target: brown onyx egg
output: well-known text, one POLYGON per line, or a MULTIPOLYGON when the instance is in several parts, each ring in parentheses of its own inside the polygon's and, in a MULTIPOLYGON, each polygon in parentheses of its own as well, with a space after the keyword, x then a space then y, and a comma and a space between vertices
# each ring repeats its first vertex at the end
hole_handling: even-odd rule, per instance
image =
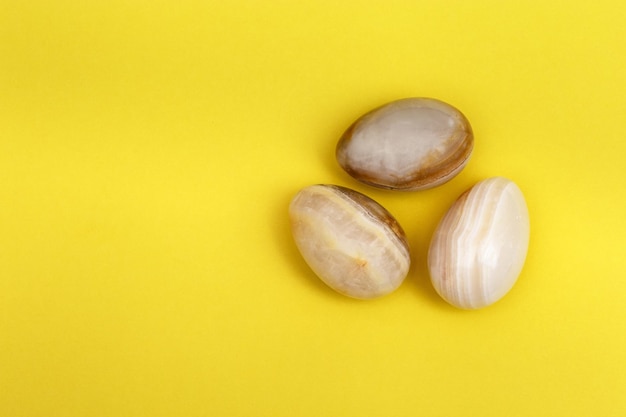
POLYGON ((459 173, 467 163, 473 148, 473 134, 469 122, 461 112, 452 106, 436 99, 426 98, 408 98, 392 102, 369 112, 358 119, 351 125, 339 140, 336 150, 336 155, 339 165, 354 178, 366 184, 381 188, 408 191, 428 189, 447 182, 459 173))
POLYGON ((396 220, 386 209, 370 198, 356 191, 343 187, 332 185, 313 185, 300 190, 292 200, 289 207, 289 212, 292 234, 296 244, 305 261, 321 280, 339 293, 358 299, 368 299, 380 297, 393 291, 400 286, 408 273, 410 264, 410 257, 408 245, 404 232, 396 220))

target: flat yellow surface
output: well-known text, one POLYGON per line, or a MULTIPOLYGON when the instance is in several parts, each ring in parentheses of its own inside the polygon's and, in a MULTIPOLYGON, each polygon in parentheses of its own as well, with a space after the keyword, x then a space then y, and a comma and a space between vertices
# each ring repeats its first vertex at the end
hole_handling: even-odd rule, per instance
POLYGON ((115 416, 316 417, 323 416, 508 416, 626 416, 626 3, 619 1, 338 1, 4 0, 0 2, 0 416, 115 416), (292 243, 287 216, 288 202, 300 188, 315 183, 335 183, 362 191, 388 208, 407 231, 413 256, 410 275, 398 291, 377 301, 357 301, 335 294, 312 274, 292 243), (516 286, 503 300, 484 310, 469 312, 449 307, 432 289, 425 264, 429 239, 440 217, 461 192, 482 178, 499 175, 513 179, 525 193, 531 216, 531 243, 527 262, 516 286), (388 101, 409 96, 437 97, 461 109, 472 124, 477 142, 469 165, 450 183, 425 192, 397 193, 360 186, 338 167, 333 152, 339 136, 361 114, 388 101))

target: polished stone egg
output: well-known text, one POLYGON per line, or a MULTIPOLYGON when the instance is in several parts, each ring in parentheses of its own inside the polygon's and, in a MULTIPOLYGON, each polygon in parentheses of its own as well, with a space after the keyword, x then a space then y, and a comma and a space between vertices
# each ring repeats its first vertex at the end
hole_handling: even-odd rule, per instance
POLYGON ((529 216, 525 199, 519 187, 508 178, 494 177, 479 182, 460 196, 447 212, 438 225, 431 241, 428 256, 428 266, 432 284, 439 295, 450 304, 463 309, 476 309, 488 306, 501 299, 513 288, 522 270, 528 251, 530 231, 529 216))
POLYGON ((408 274, 410 263, 409 247, 403 230, 393 216, 379 204, 365 195, 350 189, 334 185, 312 185, 299 191, 292 200, 289 207, 289 216, 293 238, 305 261, 320 279, 339 293, 358 299, 372 299, 388 294, 398 288, 408 274))
POLYGON ((406 98, 389 103, 371 111, 360 117, 349 127, 339 140, 336 149, 336 157, 339 164, 346 172, 356 179, 369 185, 386 189, 410 191, 428 189, 447 182, 459 173, 467 164, 473 149, 474 137, 469 121, 461 112, 451 105, 432 98, 406 98))

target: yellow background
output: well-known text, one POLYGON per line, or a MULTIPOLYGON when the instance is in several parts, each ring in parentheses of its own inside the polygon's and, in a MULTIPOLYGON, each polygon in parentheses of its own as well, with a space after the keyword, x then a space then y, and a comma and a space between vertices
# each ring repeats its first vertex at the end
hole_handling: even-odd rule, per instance
POLYGON ((626 124, 626 6, 621 1, 336 1, 0 0, 0 416, 446 416, 626 416, 626 124), (344 298, 326 287, 307 267, 291 241, 286 206, 300 188, 315 183, 335 183, 362 191, 390 209, 407 231, 414 260, 409 277, 397 292, 379 300, 366 302, 344 298), (525 268, 514 290, 497 304, 476 312, 458 311, 440 299, 430 285, 425 264, 429 239, 439 219, 459 194, 480 179, 497 175, 512 178, 525 192, 531 216, 531 244, 525 268), (472 123, 477 141, 469 166, 450 183, 425 192, 395 193, 356 184, 334 161, 334 147, 341 134, 357 116, 388 101, 410 96, 436 97, 460 108, 472 123))

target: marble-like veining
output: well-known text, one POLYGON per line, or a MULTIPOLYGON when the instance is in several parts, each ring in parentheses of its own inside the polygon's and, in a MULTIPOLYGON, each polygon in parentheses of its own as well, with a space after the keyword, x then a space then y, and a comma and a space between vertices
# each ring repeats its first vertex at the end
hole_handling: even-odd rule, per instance
POLYGON ((469 122, 461 112, 452 106, 439 100, 427 98, 409 98, 395 101, 373 110, 357 119, 340 138, 336 150, 336 157, 340 166, 354 178, 364 183, 381 188, 410 191, 431 188, 449 181, 463 169, 469 160, 473 147, 473 133, 469 122))
POLYGON ((509 292, 516 282, 524 264, 528 248, 530 231, 528 209, 522 192, 514 182, 501 177, 495 177, 481 181, 459 197, 440 222, 431 241, 428 257, 428 263, 432 284, 441 297, 454 306, 465 309, 477 309, 493 304, 509 292))
POLYGON ((408 272, 410 264, 410 254, 404 231, 389 212, 369 197, 350 189, 332 185, 313 185, 303 189, 292 199, 289 209, 292 234, 296 244, 305 261, 322 281, 340 293, 354 298, 367 299, 379 297, 394 291, 404 280, 408 272))

